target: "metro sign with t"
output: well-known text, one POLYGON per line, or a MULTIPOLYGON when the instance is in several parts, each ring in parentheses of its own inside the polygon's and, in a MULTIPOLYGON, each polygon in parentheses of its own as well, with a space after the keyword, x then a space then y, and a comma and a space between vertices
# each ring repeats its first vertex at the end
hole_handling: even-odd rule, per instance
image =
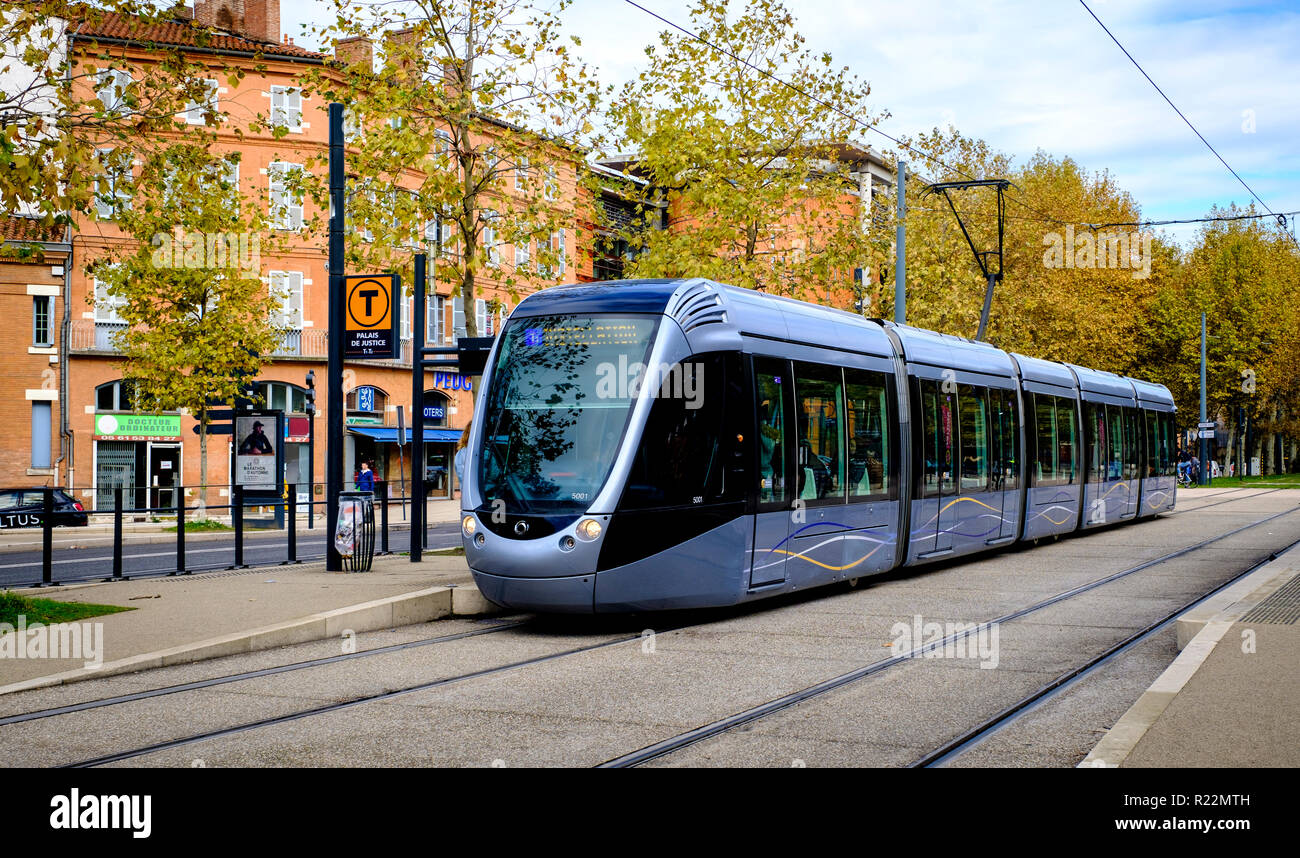
POLYGON ((344 353, 346 357, 357 357, 387 359, 400 359, 400 278, 394 274, 376 275, 352 275, 344 277, 345 317, 344 353))

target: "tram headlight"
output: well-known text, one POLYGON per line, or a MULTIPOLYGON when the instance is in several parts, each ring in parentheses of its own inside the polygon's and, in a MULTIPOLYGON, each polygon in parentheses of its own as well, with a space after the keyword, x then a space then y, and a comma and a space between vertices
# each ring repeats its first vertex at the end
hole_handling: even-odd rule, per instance
POLYGON ((579 538, 589 542, 593 541, 599 537, 602 531, 602 526, 599 521, 589 518, 579 522, 576 529, 576 534, 579 538))
POLYGON ((466 537, 472 537, 477 528, 477 523, 475 517, 471 515, 466 515, 462 521, 462 531, 466 537))

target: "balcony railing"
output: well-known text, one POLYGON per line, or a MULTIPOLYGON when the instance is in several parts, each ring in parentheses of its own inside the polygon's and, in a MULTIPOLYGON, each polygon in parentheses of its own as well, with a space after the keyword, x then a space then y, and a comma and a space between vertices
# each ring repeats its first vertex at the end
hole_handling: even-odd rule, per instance
POLYGON ((323 330, 309 329, 293 330, 286 333, 278 346, 273 351, 270 357, 327 357, 328 332, 323 330))
POLYGON ((119 351, 113 341, 113 336, 129 327, 124 323, 97 322, 90 320, 73 320, 71 323, 69 347, 71 351, 96 351, 115 352, 119 351))

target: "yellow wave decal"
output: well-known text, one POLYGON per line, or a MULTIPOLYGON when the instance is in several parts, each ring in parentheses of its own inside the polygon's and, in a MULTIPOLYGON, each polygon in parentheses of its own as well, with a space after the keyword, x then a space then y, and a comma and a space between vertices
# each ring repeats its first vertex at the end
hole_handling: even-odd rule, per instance
POLYGON ((979 501, 973 498, 961 497, 955 499, 940 509, 940 514, 959 502, 972 502, 998 513, 1001 514, 1001 510, 979 501))
POLYGON ((918 527, 914 528, 914 533, 922 530, 935 522, 939 515, 946 511, 954 505, 958 503, 967 502, 975 503, 997 513, 1001 516, 1002 511, 989 505, 975 499, 967 497, 960 497, 951 501, 940 509, 938 513, 926 522, 918 527))
POLYGON ((863 557, 849 564, 842 566, 833 566, 810 558, 800 554, 781 549, 777 549, 775 553, 785 554, 793 558, 800 559, 831 571, 843 571, 853 568, 871 557, 885 543, 880 543, 863 557))
POLYGON ((1034 518, 1043 517, 1053 524, 1059 526, 1064 524, 1071 520, 1071 516, 1067 516, 1060 521, 1053 519, 1044 512, 1034 518))
POLYGON ((1110 494, 1117 489, 1121 488, 1128 489, 1128 484, 1124 481, 1113 486, 1104 494, 1100 496, 1097 500, 1104 500, 1110 494))
POLYGON ((1165 502, 1163 499, 1157 500, 1157 495, 1163 495, 1166 499, 1169 495, 1169 492, 1162 490, 1156 492, 1150 497, 1147 500, 1148 505, 1153 508, 1165 502))

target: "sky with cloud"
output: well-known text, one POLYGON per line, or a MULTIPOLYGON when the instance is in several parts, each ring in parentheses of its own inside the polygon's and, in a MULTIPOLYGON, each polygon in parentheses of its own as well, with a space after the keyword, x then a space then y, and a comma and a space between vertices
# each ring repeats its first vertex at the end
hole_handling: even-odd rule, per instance
MULTIPOLYGON (((871 110, 891 114, 880 126, 891 135, 912 134, 949 124, 1020 161, 1040 150, 1072 158, 1090 171, 1108 169, 1142 206, 1143 217, 1159 220, 1203 216, 1212 205, 1248 204, 1249 194, 1191 131, 1076 0, 986 0, 978 3, 949 0, 786 0, 811 50, 826 51, 872 85, 871 110)), ((1300 15, 1300 2, 1205 2, 1201 0, 1088 0, 1092 9, 1203 135, 1275 212, 1300 210, 1300 15)), ((582 38, 581 57, 600 68, 603 81, 616 84, 634 77, 643 67, 645 46, 666 26, 623 0, 575 0, 564 14, 566 30, 582 38)), ((303 23, 322 21, 330 6, 322 0, 282 2, 282 27, 288 35, 301 35, 303 23)), ((687 0, 636 0, 641 5, 684 27, 690 24, 687 0)), ((860 140, 880 149, 893 145, 879 135, 864 130, 860 140)), ((1194 238, 1196 226, 1171 227, 1171 236, 1183 242, 1194 238)))

